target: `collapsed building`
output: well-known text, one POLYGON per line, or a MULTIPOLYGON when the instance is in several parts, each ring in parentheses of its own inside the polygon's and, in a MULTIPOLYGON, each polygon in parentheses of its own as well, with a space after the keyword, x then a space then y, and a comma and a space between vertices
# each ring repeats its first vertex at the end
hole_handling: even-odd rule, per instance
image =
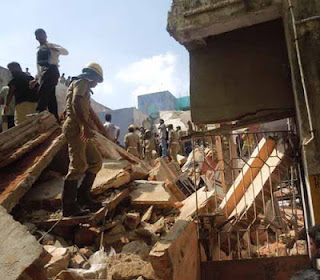
POLYGON ((176 279, 288 279, 297 271, 309 266, 308 245, 305 232, 311 224, 318 223, 318 176, 317 121, 317 90, 318 79, 314 71, 319 60, 315 47, 320 44, 313 30, 319 25, 314 13, 320 9, 314 0, 303 6, 295 1, 293 6, 284 1, 191 1, 175 0, 169 15, 168 31, 190 51, 191 83, 191 119, 198 124, 215 124, 215 130, 196 132, 184 140, 192 142, 192 151, 187 158, 181 157, 179 164, 160 158, 151 167, 107 139, 102 125, 98 126, 94 140, 104 159, 103 167, 97 176, 92 191, 93 196, 106 206, 90 216, 62 218, 61 213, 61 189, 68 165, 66 142, 53 116, 46 113, 30 117, 25 123, 0 134, 1 177, 0 210, 1 261, 0 268, 3 279, 176 279), (302 49, 305 80, 301 79, 301 57, 296 58, 295 39, 292 23, 299 27, 299 42, 302 49), (266 122, 280 120, 288 124, 287 129, 281 130, 263 129, 271 126, 266 122), (308 98, 303 94, 305 84, 313 104, 310 108, 308 98), (293 7, 297 18, 292 22, 293 7))

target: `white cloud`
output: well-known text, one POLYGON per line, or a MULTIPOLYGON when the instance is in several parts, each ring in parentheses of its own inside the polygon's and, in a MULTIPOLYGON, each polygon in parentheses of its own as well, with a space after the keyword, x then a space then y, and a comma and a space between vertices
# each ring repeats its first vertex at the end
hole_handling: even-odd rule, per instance
POLYGON ((155 56, 148 58, 144 58, 138 61, 134 62, 126 67, 120 70, 116 76, 117 79, 125 83, 132 84, 133 88, 132 94, 135 96, 142 94, 166 90, 168 90, 176 95, 182 93, 187 94, 187 86, 179 77, 177 69, 177 56, 169 52, 168 53, 155 56))
POLYGON ((107 106, 109 107, 107 103, 108 99, 105 98, 112 95, 113 95, 114 91, 113 85, 111 81, 109 80, 104 80, 103 83, 98 84, 95 88, 93 88, 94 95, 93 96, 94 99, 102 104, 107 106))

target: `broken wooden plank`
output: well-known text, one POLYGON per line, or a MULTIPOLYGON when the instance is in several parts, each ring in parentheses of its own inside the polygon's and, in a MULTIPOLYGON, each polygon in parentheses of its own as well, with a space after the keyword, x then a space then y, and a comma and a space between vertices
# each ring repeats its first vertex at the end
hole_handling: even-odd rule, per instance
POLYGON ((172 206, 174 201, 170 193, 167 192, 164 187, 164 182, 154 181, 135 180, 137 181, 134 181, 136 185, 134 189, 130 195, 131 199, 131 204, 135 206, 149 206, 153 205, 155 207, 163 208, 172 206))
POLYGON ((32 139, 21 146, 12 150, 6 150, 6 152, 1 154, 0 164, 0 168, 8 165, 12 163, 17 160, 37 146, 42 143, 56 131, 60 129, 59 128, 58 124, 55 124, 55 125, 51 127, 45 132, 44 132, 33 139, 32 139))
POLYGON ((14 206, 18 203, 20 199, 32 186, 39 177, 44 169, 47 167, 53 158, 59 151, 66 142, 65 137, 62 135, 60 130, 57 130, 44 142, 33 150, 33 152, 26 155, 13 165, 7 166, 1 169, 0 174, 1 179, 0 188, 0 203, 9 213, 14 206))
POLYGON ((276 144, 275 141, 270 138, 266 139, 262 138, 258 145, 253 152, 250 157, 246 165, 245 164, 240 173, 228 191, 219 208, 223 211, 227 217, 232 213, 236 206, 242 198, 245 192, 258 174, 261 168, 267 159, 274 149, 276 144))
MULTIPOLYGON (((6 166, 1 162, 5 160, 12 154, 15 153, 25 144, 29 141, 31 141, 38 137, 42 134, 47 132, 49 129, 54 127, 57 128, 59 127, 54 116, 46 111, 42 113, 33 117, 26 121, 26 124, 22 124, 14 127, 9 130, 5 131, 1 133, 0 142, 0 158, 1 166, 6 166)), ((20 151, 22 155, 28 151, 28 149, 23 149, 20 151)))
POLYGON ((0 256, 0 269, 1 279, 11 280, 15 280, 22 276, 27 269, 41 260, 43 261, 42 255, 44 250, 37 240, 28 232, 27 228, 14 220, 1 205, 0 207, 0 249, 1 253, 0 256))
POLYGON ((199 279, 199 267, 200 267, 198 254, 198 242, 197 227, 193 221, 178 220, 167 234, 156 243, 149 254, 149 259, 154 269, 156 274, 160 279, 185 280, 190 280, 199 279))

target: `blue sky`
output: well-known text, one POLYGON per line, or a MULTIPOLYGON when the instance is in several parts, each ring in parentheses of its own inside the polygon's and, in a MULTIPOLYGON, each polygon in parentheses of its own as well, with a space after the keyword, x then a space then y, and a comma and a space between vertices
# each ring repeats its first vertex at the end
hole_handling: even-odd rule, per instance
POLYGON ((1 6, 2 14, 1 18, 2 22, 0 53, 0 65, 5 67, 9 61, 18 61, 24 68, 28 66, 34 76, 36 65, 36 50, 38 43, 34 37, 34 30, 39 27, 44 28, 47 32, 49 42, 56 43, 69 50, 69 56, 61 56, 60 63, 60 73, 65 72, 67 76, 77 75, 87 62, 95 61, 101 64, 104 70, 105 82, 96 88, 93 98, 99 102, 113 109, 135 106, 137 102, 136 95, 164 90, 168 90, 177 96, 189 95, 189 65, 188 52, 166 32, 167 16, 172 0, 132 0, 120 1, 98 0, 85 1, 65 0, 48 1, 32 0, 17 0, 7 1, 1 0, 1 6))

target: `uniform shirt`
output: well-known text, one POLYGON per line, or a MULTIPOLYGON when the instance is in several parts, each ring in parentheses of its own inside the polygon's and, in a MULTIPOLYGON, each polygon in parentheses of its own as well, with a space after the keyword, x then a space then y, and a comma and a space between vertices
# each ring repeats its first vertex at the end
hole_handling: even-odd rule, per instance
POLYGON ((169 142, 170 144, 174 143, 178 143, 179 137, 177 132, 176 131, 170 130, 169 133, 169 142))
MULTIPOLYGON (((51 50, 51 55, 50 64, 55 65, 59 67, 59 56, 62 55, 68 55, 68 51, 64 48, 59 45, 47 42, 44 44, 49 48, 54 48, 58 50, 59 51, 55 51, 51 50)), ((42 75, 44 68, 37 64, 37 72, 36 79, 39 79, 42 75)), ((44 47, 44 45, 42 45, 37 48, 44 47)))
POLYGON ((152 137, 150 138, 145 140, 145 146, 146 152, 152 152, 153 150, 157 150, 156 147, 157 143, 156 145, 156 141, 154 137, 152 137))
POLYGON ((159 125, 159 131, 160 129, 159 134, 159 138, 162 139, 166 139, 167 137, 167 133, 166 126, 164 123, 159 125))
POLYGON ((124 138, 124 141, 127 146, 128 147, 137 148, 138 146, 139 140, 139 136, 134 133, 130 132, 126 134, 124 138))
POLYGON ((108 138, 114 140, 112 141, 116 140, 118 131, 120 130, 120 128, 114 124, 110 122, 105 121, 104 126, 107 132, 108 138))
POLYGON ((9 87, 7 86, 3 86, 0 92, 0 97, 4 98, 3 99, 4 104, 2 105, 1 106, 1 115, 7 115, 11 116, 14 115, 15 108, 14 97, 12 100, 9 107, 9 112, 6 114, 4 114, 4 110, 6 102, 7 97, 9 92, 9 87))
POLYGON ((23 102, 31 102, 36 103, 38 100, 37 93, 35 89, 30 89, 29 86, 29 82, 35 79, 31 76, 23 72, 17 72, 13 74, 13 79, 9 82, 8 86, 13 88, 15 89, 14 93, 15 101, 15 105, 17 105, 23 102))
POLYGON ((75 96, 81 96, 81 105, 83 112, 85 120, 88 121, 90 113, 90 92, 89 81, 83 79, 79 79, 72 82, 67 91, 66 102, 66 111, 67 117, 69 117, 72 119, 77 121, 77 117, 73 107, 75 99, 75 96))

